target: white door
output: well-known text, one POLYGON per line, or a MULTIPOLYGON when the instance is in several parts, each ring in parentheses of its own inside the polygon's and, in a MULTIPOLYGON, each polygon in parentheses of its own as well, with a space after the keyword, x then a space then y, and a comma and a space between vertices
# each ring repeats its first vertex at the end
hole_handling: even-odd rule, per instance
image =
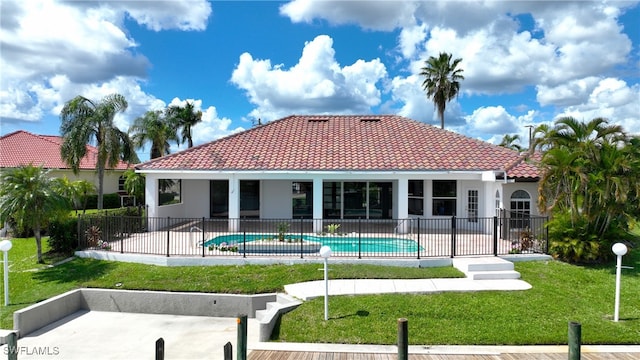
POLYGON ((472 223, 478 223, 479 197, 479 189, 468 189, 466 195, 466 204, 465 206, 467 222, 472 223))

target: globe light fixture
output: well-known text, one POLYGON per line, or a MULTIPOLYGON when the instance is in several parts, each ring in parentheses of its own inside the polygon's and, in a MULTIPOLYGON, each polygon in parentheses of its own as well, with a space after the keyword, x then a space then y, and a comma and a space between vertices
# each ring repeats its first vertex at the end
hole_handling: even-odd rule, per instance
POLYGON ((320 255, 324 260, 324 278, 325 286, 324 309, 324 320, 327 321, 328 319, 328 259, 332 254, 332 249, 328 246, 322 246, 319 251, 320 255))
POLYGON ((0 241, 0 250, 4 253, 3 257, 4 263, 4 305, 8 306, 9 302, 9 298, 8 275, 8 252, 12 247, 12 242, 9 240, 0 241))
POLYGON ((613 253, 617 256, 616 277, 615 295, 614 314, 614 321, 617 322, 619 321, 619 313, 620 291, 621 270, 622 266, 622 256, 627 253, 627 248, 625 244, 621 243, 617 243, 612 246, 613 253))

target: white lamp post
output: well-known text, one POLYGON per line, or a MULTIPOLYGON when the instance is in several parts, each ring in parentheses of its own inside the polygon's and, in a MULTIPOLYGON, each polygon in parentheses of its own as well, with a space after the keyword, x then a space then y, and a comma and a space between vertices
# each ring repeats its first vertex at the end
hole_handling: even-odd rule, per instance
POLYGON ((4 254, 4 306, 8 306, 9 302, 9 298, 8 277, 8 252, 12 247, 12 242, 8 240, 0 241, 0 249, 4 254))
POLYGON ((328 320, 328 259, 332 253, 330 246, 322 246, 320 250, 320 255, 324 260, 324 277, 325 287, 324 308, 324 321, 328 320))
POLYGON ((620 290, 620 284, 622 261, 622 256, 627 253, 627 247, 622 243, 617 243, 612 246, 613 253, 617 256, 616 277, 615 299, 614 320, 616 323, 619 319, 619 312, 620 290))

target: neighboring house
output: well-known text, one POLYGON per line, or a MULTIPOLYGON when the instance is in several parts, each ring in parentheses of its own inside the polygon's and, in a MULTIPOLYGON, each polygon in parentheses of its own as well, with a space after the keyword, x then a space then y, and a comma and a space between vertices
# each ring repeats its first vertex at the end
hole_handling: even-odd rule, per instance
MULTIPOLYGON (((398 219, 400 227, 406 218, 445 218, 453 216, 468 218, 470 222, 480 217, 493 217, 502 208, 536 215, 538 170, 518 152, 399 116, 388 115, 322 116, 290 116, 208 143, 137 165, 137 171, 146 175, 146 201, 149 207, 149 216, 179 218, 237 218, 252 217, 263 219, 398 219), (167 190, 166 179, 177 180, 171 190, 167 190)), ((314 221, 314 232, 322 229, 322 221, 314 221)), ((229 221, 230 231, 236 231, 237 222, 229 221)))
MULTIPOLYGON (((0 137, 0 168, 14 168, 25 165, 41 166, 46 169, 50 169, 50 173, 52 177, 62 178, 66 176, 69 180, 74 181, 80 179, 86 180, 98 186, 98 181, 96 168, 97 150, 94 146, 87 145, 87 154, 81 161, 78 175, 74 174, 71 168, 61 159, 61 145, 64 139, 60 136, 38 135, 20 130, 0 137)), ((105 171, 104 182, 104 194, 119 193, 123 196, 127 195, 124 189, 124 171, 130 167, 125 162, 121 162, 114 168, 109 168, 105 171)))

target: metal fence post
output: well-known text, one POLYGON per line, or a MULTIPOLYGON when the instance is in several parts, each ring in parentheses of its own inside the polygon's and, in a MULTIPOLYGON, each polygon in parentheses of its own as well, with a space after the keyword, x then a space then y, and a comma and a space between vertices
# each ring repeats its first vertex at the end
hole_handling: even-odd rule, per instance
POLYGON ((204 259, 205 255, 205 219, 206 218, 202 217, 202 256, 204 259))
POLYGON ((545 254, 549 254, 549 231, 548 224, 549 218, 548 215, 545 219, 545 254))
POLYGON ((246 231, 243 231, 243 258, 246 258, 246 253, 247 255, 246 248, 246 231))
POLYGON ((167 251, 166 256, 169 257, 170 255, 170 217, 167 217, 167 251))
POLYGON ((494 251, 493 252, 494 256, 497 256, 498 254, 498 233, 497 235, 498 229, 498 220, 497 216, 494 216, 493 219, 493 247, 494 251))
POLYGON ((455 257, 456 251, 456 217, 452 215, 451 222, 451 258, 455 257))
POLYGON ((417 221, 417 232, 418 230, 417 239, 417 258, 419 261, 420 257, 420 218, 416 219, 411 220, 413 221, 417 221))
POLYGON ((303 243, 304 245, 303 236, 304 232, 303 225, 303 218, 301 215, 300 220, 300 256, 301 260, 303 258, 304 248, 303 243))
POLYGON ((358 259, 360 259, 362 258, 361 253, 361 233, 362 235, 361 226, 361 219, 359 216, 358 221, 358 259))

